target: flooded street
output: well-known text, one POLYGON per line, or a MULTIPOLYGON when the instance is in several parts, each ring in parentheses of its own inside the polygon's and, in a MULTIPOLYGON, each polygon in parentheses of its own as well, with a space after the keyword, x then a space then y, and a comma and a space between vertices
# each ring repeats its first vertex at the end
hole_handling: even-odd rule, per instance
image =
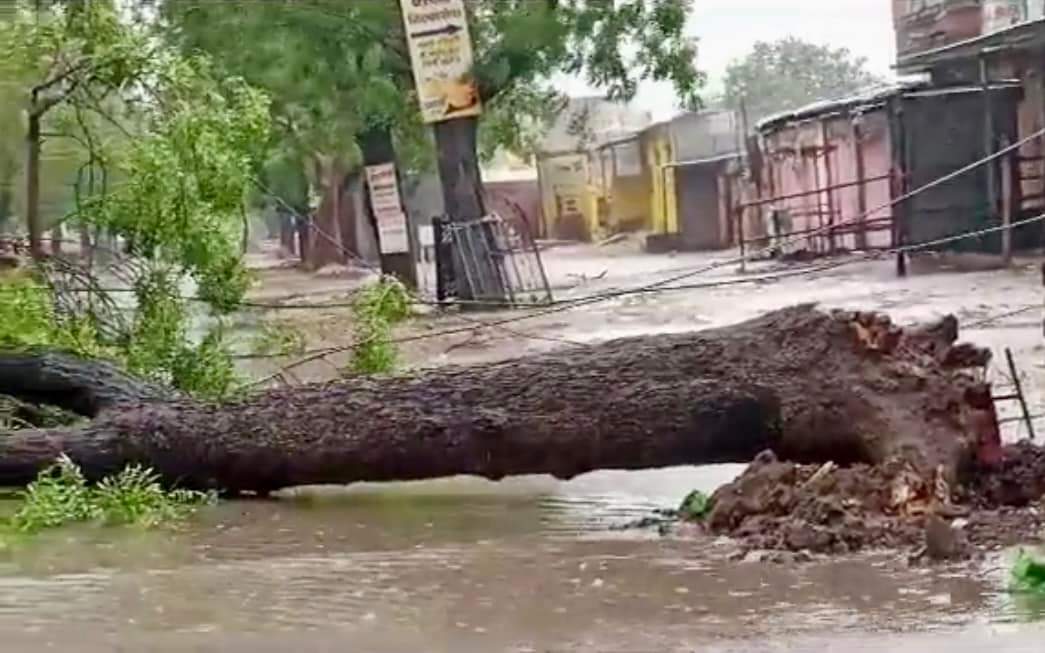
POLYGON ((564 484, 545 478, 519 478, 498 485, 471 479, 340 489, 308 489, 272 502, 228 502, 204 512, 180 533, 99 530, 61 531, 6 554, 0 572, 0 630, 4 635, 3 650, 152 651, 759 651, 806 650, 909 651, 1039 650, 1043 630, 1032 623, 1045 615, 1045 605, 1020 604, 1003 593, 1005 574, 992 566, 910 569, 895 555, 842 558, 794 566, 727 561, 730 544, 705 538, 663 538, 648 530, 611 530, 661 507, 672 507, 692 486, 711 490, 740 469, 735 466, 641 472, 600 472, 564 484))
MULTIPOLYGON (((177 533, 95 529, 61 530, 0 554, 0 651, 159 651, 568 652, 761 651, 1039 651, 1045 632, 1045 605, 1006 594, 1008 554, 998 551, 983 564, 910 568, 901 553, 822 559, 796 566, 729 560, 735 549, 728 541, 686 534, 661 537, 655 529, 620 528, 678 503, 692 489, 711 491, 740 472, 740 466, 597 473, 562 483, 545 477, 514 478, 498 484, 465 477, 418 483, 302 489, 273 501, 229 502, 207 509, 177 533)), ((928 268, 897 280, 890 261, 858 261, 829 273, 779 281, 634 295, 529 319, 511 326, 421 339, 403 345, 406 366, 480 363, 620 337, 722 326, 795 303, 818 302, 829 308, 884 310, 903 324, 955 313, 964 322, 963 338, 993 347, 998 362, 1007 346, 1015 351, 1033 412, 1040 412, 1045 366, 1041 365, 1040 276, 1029 259, 1012 270, 964 272, 928 268)), ((558 298, 567 299, 650 283, 727 258, 728 254, 658 257, 568 248, 546 254, 558 298)), ((310 347, 351 343, 348 308, 253 313, 245 324, 278 316, 302 331, 310 347)), ((275 303, 320 286, 309 302, 331 301, 359 286, 360 278, 327 278, 310 286, 300 272, 270 269, 255 298, 275 303)), ((430 334, 505 315, 451 314, 415 318, 397 336, 430 334)), ((344 361, 335 356, 298 371, 302 381, 330 378, 344 361)), ((741 279, 735 267, 723 267, 691 279, 698 282, 741 279)), ((267 375, 287 360, 249 360, 249 373, 267 375)), ((1008 424, 1008 440, 1026 435, 1021 423, 1008 424)), ((750 270, 765 273, 773 264, 759 263, 750 270)), ((1016 406, 1001 405, 1004 415, 1016 415, 1016 406)))

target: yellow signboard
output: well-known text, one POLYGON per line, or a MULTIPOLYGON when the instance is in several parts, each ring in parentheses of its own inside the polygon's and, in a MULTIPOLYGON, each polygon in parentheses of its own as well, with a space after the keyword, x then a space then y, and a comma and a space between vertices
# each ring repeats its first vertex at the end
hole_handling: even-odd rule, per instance
POLYGON ((473 55, 464 0, 400 0, 404 18, 404 23, 421 111, 424 121, 430 123, 479 115, 481 108, 477 85, 473 72, 473 55))

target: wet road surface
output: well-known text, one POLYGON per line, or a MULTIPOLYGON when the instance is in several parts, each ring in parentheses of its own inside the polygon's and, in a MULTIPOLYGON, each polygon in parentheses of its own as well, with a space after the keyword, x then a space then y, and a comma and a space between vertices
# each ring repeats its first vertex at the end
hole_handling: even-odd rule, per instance
POLYGON ((514 479, 498 485, 468 478, 413 484, 306 490, 273 502, 230 502, 208 510, 178 534, 90 529, 58 532, 5 553, 0 570, 0 629, 3 651, 449 651, 919 651, 1040 651, 1045 605, 1015 600, 1004 592, 1005 571, 992 566, 909 569, 895 554, 826 560, 796 566, 728 561, 729 543, 710 539, 662 538, 650 531, 609 529, 676 503, 691 487, 713 488, 736 472, 737 467, 596 473, 565 484, 544 478, 514 479))

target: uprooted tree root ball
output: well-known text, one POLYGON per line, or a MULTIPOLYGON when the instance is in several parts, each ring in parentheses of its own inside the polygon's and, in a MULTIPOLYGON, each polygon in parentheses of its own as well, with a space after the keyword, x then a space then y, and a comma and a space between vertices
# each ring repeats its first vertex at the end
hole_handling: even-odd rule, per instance
POLYGON ((896 459, 874 466, 802 465, 778 460, 772 452, 762 453, 740 477, 719 489, 711 498, 713 507, 703 523, 712 532, 736 538, 745 549, 804 551, 816 553, 844 553, 875 548, 904 549, 938 559, 966 558, 977 551, 1039 541, 1045 525, 1045 507, 1039 503, 1045 475, 1045 451, 1032 445, 1022 444, 1004 450, 1004 462, 992 469, 976 468, 968 471, 967 483, 953 486, 939 473, 926 474, 910 463, 896 459))

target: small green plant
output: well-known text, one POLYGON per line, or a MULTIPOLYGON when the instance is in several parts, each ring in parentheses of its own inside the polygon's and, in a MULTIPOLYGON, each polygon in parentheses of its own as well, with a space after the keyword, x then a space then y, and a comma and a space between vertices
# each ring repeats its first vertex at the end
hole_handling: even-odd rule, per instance
POLYGON ((32 276, 19 274, 0 278, 0 348, 19 349, 49 344, 53 340, 54 326, 53 312, 47 294, 41 291, 32 276))
POLYGON ((401 282, 389 277, 384 277, 378 282, 363 289, 353 303, 353 316, 357 340, 350 364, 351 371, 358 374, 386 374, 392 372, 397 364, 398 352, 392 337, 392 327, 410 316, 411 297, 401 282))
POLYGON ((79 467, 64 454, 54 465, 41 472, 22 494, 22 504, 11 519, 11 525, 16 532, 30 534, 79 522, 96 522, 109 525, 137 525, 151 528, 180 521, 189 516, 198 506, 214 502, 214 494, 182 490, 167 491, 160 485, 158 476, 151 470, 138 465, 130 465, 117 475, 105 478, 95 486, 89 485, 79 467))
POLYGON ((285 324, 272 323, 266 322, 262 326, 260 331, 254 339, 252 345, 252 352, 256 355, 277 355, 284 356, 299 355, 305 352, 305 339, 301 332, 285 324))
POLYGON ((174 359, 171 367, 172 385, 191 394, 201 400, 220 401, 234 398, 242 392, 242 379, 237 372, 230 352, 224 341, 223 329, 220 324, 206 335, 197 346, 185 345, 181 346, 181 354, 174 359))
POLYGON ((1025 551, 1021 550, 1011 571, 1010 584, 1010 590, 1014 592, 1045 594, 1045 563, 1025 551))
POLYGON ((213 495, 181 489, 165 490, 159 482, 159 476, 151 469, 135 464, 127 467, 117 475, 105 478, 92 490, 91 497, 93 504, 97 506, 104 521, 109 524, 132 524, 154 527, 183 520, 193 512, 197 506, 215 501, 213 495))
POLYGON ((90 499, 90 490, 80 469, 69 458, 62 456, 55 465, 39 473, 37 479, 29 485, 23 495, 23 503, 12 518, 12 524, 17 531, 24 533, 34 533, 45 529, 58 527, 71 522, 91 521, 100 517, 100 510, 90 499))
POLYGON ((678 510, 679 515, 682 519, 701 521, 710 513, 712 506, 711 498, 705 493, 698 490, 693 490, 682 502, 678 510))

